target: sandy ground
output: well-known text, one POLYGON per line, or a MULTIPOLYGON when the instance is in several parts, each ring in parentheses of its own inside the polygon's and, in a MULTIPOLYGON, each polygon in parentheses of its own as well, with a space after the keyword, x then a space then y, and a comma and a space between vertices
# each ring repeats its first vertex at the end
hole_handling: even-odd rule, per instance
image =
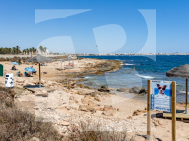
MULTIPOLYGON (((79 120, 80 118, 84 119, 90 117, 94 120, 96 116, 96 119, 103 117, 103 119, 110 120, 109 123, 114 123, 114 121, 118 121, 116 123, 117 126, 121 126, 122 124, 126 124, 128 135, 128 137, 133 138, 137 141, 146 140, 147 120, 147 114, 145 110, 147 106, 146 102, 128 98, 124 97, 120 95, 105 95, 102 97, 100 102, 96 102, 96 104, 103 105, 110 105, 119 110, 114 113, 114 116, 104 116, 100 110, 95 113, 80 111, 78 109, 81 104, 81 100, 85 96, 77 94, 77 90, 84 91, 89 91, 88 89, 80 88, 69 90, 65 88, 61 87, 61 85, 54 84, 56 89, 56 91, 52 93, 51 92, 47 98, 37 97, 33 94, 21 88, 13 88, 20 93, 17 96, 16 101, 20 107, 33 113, 44 116, 51 118, 49 113, 49 108, 52 109, 54 108, 57 114, 58 115, 54 114, 53 121, 58 129, 61 126, 57 123, 61 120, 60 118, 62 114, 67 115, 67 118, 74 116, 76 116, 75 119, 79 120), (74 99, 77 99, 78 103, 74 102, 69 98, 74 95, 74 99), (72 106, 71 110, 66 109, 65 106, 72 106), (133 115, 135 110, 140 110, 137 114, 133 115), (36 111, 36 106, 39 110, 36 111), (42 109, 43 113, 42 115, 41 109, 42 109), (75 106, 75 109, 72 108, 75 106)), ((152 110, 152 122, 151 120, 152 128, 152 140, 163 141, 171 141, 171 119, 164 119, 162 116, 162 112, 152 110)), ((86 64, 90 63, 94 64, 99 62, 101 60, 95 60, 88 59, 84 60, 76 60, 72 61, 76 67, 74 69, 70 70, 57 71, 56 68, 60 68, 61 66, 60 62, 51 63, 47 63, 47 66, 42 66, 41 69, 42 72, 47 72, 47 74, 42 74, 41 78, 45 81, 53 81, 61 78, 57 75, 66 72, 76 72, 83 71, 86 64)), ((178 118, 176 122, 177 130, 176 128, 177 141, 189 141, 189 120, 182 121, 178 118)), ((30 78, 22 78, 31 82, 38 79, 38 65, 29 65, 23 64, 21 65, 16 65, 16 68, 22 73, 24 72, 24 68, 32 66, 37 70, 37 74, 30 78)), ((9 62, 2 62, 4 69, 4 73, 12 73, 16 76, 16 71, 10 70, 12 66, 9 62)), ((184 109, 184 104, 177 104, 177 109, 184 109)), ((1 76, 0 80, 0 84, 4 85, 5 78, 1 76)), ((68 64, 68 62, 64 62, 62 66, 68 64)), ((15 77, 15 79, 15 80, 20 78, 15 77)), ((67 122, 71 122, 68 119, 67 122)), ((62 124, 61 127, 65 127, 62 124)), ((15 82, 15 86, 17 85, 15 82)))

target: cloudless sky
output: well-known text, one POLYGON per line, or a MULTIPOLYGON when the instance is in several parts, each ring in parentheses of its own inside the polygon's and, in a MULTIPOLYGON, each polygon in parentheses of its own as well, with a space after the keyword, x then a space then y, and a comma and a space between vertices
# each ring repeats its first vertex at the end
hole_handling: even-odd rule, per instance
MULTIPOLYGON (((37 47, 41 44, 46 46, 50 51, 57 52, 69 52, 71 47, 75 49, 75 53, 98 53, 97 41, 95 37, 94 30, 100 27, 110 25, 118 25, 122 28, 126 35, 126 40, 123 46, 117 48, 116 45, 119 46, 119 39, 125 38, 121 33, 120 35, 113 30, 111 34, 116 33, 109 39, 108 32, 106 37, 102 38, 101 42, 107 43, 109 40, 114 42, 115 50, 112 52, 125 53, 137 53, 144 45, 148 37, 148 29, 147 24, 139 9, 156 9, 156 52, 166 52, 170 53, 179 52, 189 52, 189 0, 112 0, 0 0, 0 47, 8 47, 19 46, 23 49, 33 47, 37 47), (92 9, 89 11, 67 17, 48 20, 37 23, 35 23, 35 11, 39 9, 92 9), (61 36, 65 36, 67 37, 60 41, 55 40, 48 46, 48 42, 51 42, 50 38, 61 36), (115 41, 112 39, 115 35, 115 41), (45 43, 43 43, 48 40, 49 40, 45 45, 45 43), (73 43, 67 43, 71 41, 73 43)), ((108 47, 106 47, 108 54, 109 50, 108 47)), ((105 33, 102 35, 106 35, 106 31, 105 33)))

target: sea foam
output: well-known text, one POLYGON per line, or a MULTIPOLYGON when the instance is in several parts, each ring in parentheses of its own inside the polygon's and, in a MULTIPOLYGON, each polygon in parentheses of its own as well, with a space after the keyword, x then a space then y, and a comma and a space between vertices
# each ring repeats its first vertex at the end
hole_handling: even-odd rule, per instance
POLYGON ((123 65, 137 65, 135 64, 123 63, 125 64, 120 64, 123 65))
POLYGON ((136 74, 135 74, 136 76, 141 77, 147 79, 151 79, 156 78, 151 76, 147 76, 136 74))

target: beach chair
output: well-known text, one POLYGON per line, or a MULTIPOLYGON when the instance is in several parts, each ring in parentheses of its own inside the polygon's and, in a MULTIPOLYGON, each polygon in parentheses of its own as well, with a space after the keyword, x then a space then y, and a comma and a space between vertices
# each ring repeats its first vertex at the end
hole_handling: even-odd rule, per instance
POLYGON ((16 73, 17 77, 21 77, 17 74, 20 72, 18 72, 16 73))
POLYGON ((34 71, 33 70, 32 75, 35 74, 36 76, 36 71, 34 71))

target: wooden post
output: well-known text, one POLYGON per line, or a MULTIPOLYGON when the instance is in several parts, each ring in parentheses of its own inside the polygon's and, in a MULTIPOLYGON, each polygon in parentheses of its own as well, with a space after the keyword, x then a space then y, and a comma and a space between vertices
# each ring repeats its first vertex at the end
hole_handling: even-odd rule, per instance
POLYGON ((40 62, 39 65, 39 88, 41 84, 41 73, 40 66, 40 62))
POLYGON ((186 78, 186 100, 185 109, 185 113, 188 114, 188 78, 186 78))
POLYGON ((147 103, 147 141, 150 141, 151 135, 151 113, 150 109, 151 105, 150 107, 151 101, 150 103, 151 95, 151 80, 148 80, 148 88, 147 103))
POLYGON ((176 82, 172 82, 172 141, 176 141, 176 82))

